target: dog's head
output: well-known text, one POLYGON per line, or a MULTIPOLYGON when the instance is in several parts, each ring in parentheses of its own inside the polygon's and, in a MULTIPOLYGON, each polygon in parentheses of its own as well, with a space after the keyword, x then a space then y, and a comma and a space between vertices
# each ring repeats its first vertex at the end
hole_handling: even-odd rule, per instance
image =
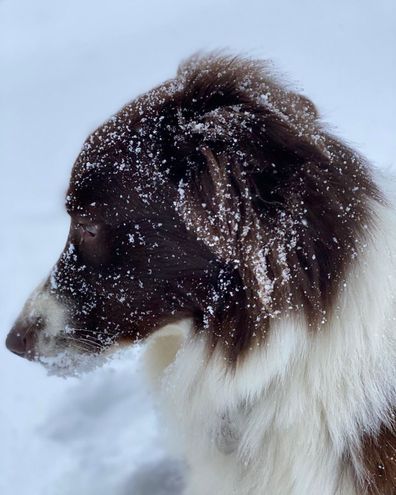
POLYGON ((369 199, 378 199, 378 193, 361 158, 323 130, 315 108, 309 100, 286 89, 274 78, 266 64, 237 58, 209 56, 192 59, 180 68, 176 77, 127 105, 88 138, 73 168, 65 204, 72 223, 65 248, 47 280, 33 293, 7 339, 8 348, 22 356, 44 360, 63 353, 72 355, 99 353, 113 344, 143 339, 167 323, 191 317, 196 331, 206 335, 209 350, 221 347, 232 362, 265 337, 272 320, 298 313, 312 326, 320 325, 326 318, 348 268, 358 251, 370 218, 369 199))

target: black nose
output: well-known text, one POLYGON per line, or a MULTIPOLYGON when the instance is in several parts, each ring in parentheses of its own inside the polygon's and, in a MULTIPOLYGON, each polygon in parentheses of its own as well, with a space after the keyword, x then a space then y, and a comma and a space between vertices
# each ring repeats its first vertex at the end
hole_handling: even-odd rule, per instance
POLYGON ((6 340, 6 347, 12 352, 22 357, 32 360, 35 358, 35 351, 34 351, 36 339, 36 333, 39 325, 35 324, 23 325, 17 322, 9 333, 6 340))

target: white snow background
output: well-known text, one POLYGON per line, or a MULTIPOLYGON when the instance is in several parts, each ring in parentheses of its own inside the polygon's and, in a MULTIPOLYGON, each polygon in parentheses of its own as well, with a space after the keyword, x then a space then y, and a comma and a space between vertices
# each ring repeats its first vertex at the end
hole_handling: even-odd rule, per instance
MULTIPOLYGON (((71 166, 87 134, 129 100, 174 74, 179 61, 195 51, 222 48, 263 58, 270 58, 318 105, 324 116, 348 142, 367 155, 376 166, 384 167, 394 165, 396 150, 396 2, 392 0, 272 0, 67 0, 0 0, 0 238, 0 337, 2 341, 31 289, 46 275, 62 249, 68 231, 68 219, 63 210, 63 198, 71 166)), ((137 350, 127 351, 102 368, 79 379, 49 378, 41 367, 12 355, 0 344, 0 495, 160 495, 177 493, 177 479, 172 479, 162 436, 162 425, 158 421, 140 369, 137 350)))

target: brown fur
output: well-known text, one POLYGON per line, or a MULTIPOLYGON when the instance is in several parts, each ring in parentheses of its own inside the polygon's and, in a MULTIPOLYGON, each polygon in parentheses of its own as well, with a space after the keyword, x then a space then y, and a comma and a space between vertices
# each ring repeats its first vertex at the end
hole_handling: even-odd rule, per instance
POLYGON ((396 495, 396 429, 395 414, 393 411, 392 416, 393 420, 390 426, 382 426, 380 430, 376 435, 370 434, 363 435, 362 444, 362 459, 365 470, 365 477, 362 490, 369 495, 396 495))

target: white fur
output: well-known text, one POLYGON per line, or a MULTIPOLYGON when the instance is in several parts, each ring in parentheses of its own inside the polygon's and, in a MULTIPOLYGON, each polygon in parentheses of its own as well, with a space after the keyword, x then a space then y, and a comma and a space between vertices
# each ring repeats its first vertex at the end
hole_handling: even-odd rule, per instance
POLYGON ((33 324, 37 319, 41 319, 44 326, 43 332, 40 332, 44 337, 51 338, 55 337, 65 331, 65 309, 45 288, 42 282, 33 292, 27 301, 21 313, 20 318, 25 322, 25 326, 29 326, 29 324, 33 324))
POLYGON ((164 370, 173 363, 179 350, 184 344, 191 330, 192 322, 186 319, 180 322, 169 324, 163 327, 150 336, 146 342, 145 351, 144 355, 146 368, 151 382, 157 386, 160 385, 161 377, 164 370))
MULTIPOLYGON (((171 365, 153 366, 152 353, 148 361, 152 377, 155 373, 161 382, 161 392, 167 413, 191 470, 185 495, 362 495, 355 488, 352 477, 363 474, 358 452, 362 431, 377 432, 381 423, 388 420, 387 413, 389 406, 396 404, 396 333, 394 329, 396 310, 395 304, 396 284, 395 258, 396 248, 396 219, 394 209, 375 204, 376 225, 364 251, 359 256, 340 294, 336 308, 320 332, 311 331, 303 320, 287 319, 275 321, 265 344, 251 351, 234 373, 225 365, 222 355, 218 353, 208 360, 206 356, 204 336, 173 340, 175 359, 171 365), (347 454, 353 458, 352 466, 342 461, 347 454)), ((185 334, 190 321, 180 322, 180 333, 185 334)), ((157 344, 165 343, 166 330, 157 344)), ((172 326, 173 337, 177 325, 172 326)))

